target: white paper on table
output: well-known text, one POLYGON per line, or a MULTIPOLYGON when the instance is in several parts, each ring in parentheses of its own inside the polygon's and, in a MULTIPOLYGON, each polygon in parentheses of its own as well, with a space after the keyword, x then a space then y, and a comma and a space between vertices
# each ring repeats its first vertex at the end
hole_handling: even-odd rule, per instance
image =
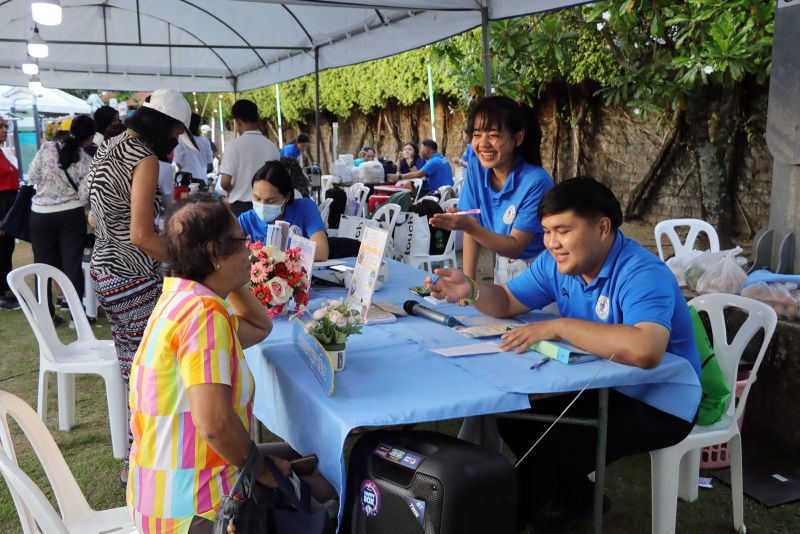
POLYGON ((325 268, 327 267, 346 264, 345 260, 332 259, 334 260, 319 261, 313 263, 313 268, 325 268))
POLYGON ((709 489, 713 489, 712 482, 712 478, 710 477, 698 477, 698 486, 702 488, 709 489))
POLYGON ((424 297, 423 300, 434 306, 438 306, 443 304, 447 304, 447 301, 444 299, 438 299, 434 297, 429 295, 424 297))
POLYGON ((484 342, 482 343, 472 344, 440 349, 435 349, 431 352, 447 357, 455 357, 495 353, 500 351, 498 344, 494 342, 484 342))
POLYGON ((300 249, 300 256, 301 264, 305 269, 307 274, 311 274, 313 268, 316 244, 313 240, 297 235, 292 235, 290 241, 290 248, 296 247, 300 249))

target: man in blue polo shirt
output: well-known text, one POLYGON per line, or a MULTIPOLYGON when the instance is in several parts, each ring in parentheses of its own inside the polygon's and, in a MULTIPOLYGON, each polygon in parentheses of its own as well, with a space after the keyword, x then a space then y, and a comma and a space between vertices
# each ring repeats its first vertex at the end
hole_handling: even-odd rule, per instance
MULTIPOLYGON (((500 347, 522 353, 537 341, 564 339, 586 351, 617 362, 648 369, 658 365, 666 351, 686 359, 699 378, 700 368, 688 308, 673 275, 658 258, 619 231, 623 219, 619 203, 610 190, 593 179, 581 177, 561 182, 543 196, 538 208, 548 254, 541 254, 528 270, 504 286, 479 284, 455 269, 438 269, 440 279, 432 287, 433 296, 453 302, 463 299, 474 304, 482 312, 495 317, 511 317, 556 302, 562 317, 521 326, 504 335, 500 347)), ((586 475, 594 470, 596 431, 588 427, 557 424, 517 468, 519 487, 518 528, 529 524, 535 533, 559 531, 590 515, 593 487, 586 475)), ((694 424, 646 403, 647 388, 609 392, 609 408, 607 461, 676 444, 689 434, 694 424)), ((507 419, 498 420, 499 432, 518 458, 523 457, 550 424, 507 419)), ((566 415, 593 418, 597 413, 597 393, 590 390, 579 397, 566 415)), ((531 412, 558 416, 574 398, 568 395, 534 401, 531 412)))
POLYGON ((452 169, 448 160, 438 152, 438 146, 436 142, 430 139, 425 139, 421 143, 420 155, 427 161, 421 169, 403 174, 393 174, 387 176, 387 180, 393 183, 400 180, 420 178, 428 178, 427 190, 434 192, 444 185, 454 185, 452 169))

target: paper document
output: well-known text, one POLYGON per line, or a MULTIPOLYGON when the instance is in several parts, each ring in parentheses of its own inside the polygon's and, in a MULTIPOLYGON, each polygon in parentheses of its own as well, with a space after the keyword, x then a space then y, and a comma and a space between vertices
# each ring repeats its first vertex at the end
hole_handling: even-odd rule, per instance
POLYGON ((443 304, 447 304, 447 301, 444 299, 438 299, 432 296, 426 296, 422 298, 428 303, 434 306, 438 306, 443 304))
POLYGON ((313 268, 324 268, 337 265, 342 265, 347 264, 345 260, 332 259, 334 260, 318 261, 313 263, 313 268))
POLYGON ((396 316, 392 313, 385 310, 373 303, 373 306, 370 307, 367 313, 366 320, 366 325, 385 324, 397 322, 396 316))
POLYGON ((524 324, 515 319, 503 318, 496 318, 485 315, 458 315, 454 317, 467 327, 482 326, 518 326, 524 324))
POLYGON ((453 329, 466 337, 471 338, 496 337, 502 336, 504 334, 509 331, 509 327, 504 325, 490 325, 486 326, 456 327, 453 329))
POLYGON ((406 316, 408 315, 403 308, 390 302, 382 301, 373 301, 372 305, 377 307, 385 311, 393 314, 397 316, 406 316))
POLYGON ((484 342, 482 343, 439 349, 431 350, 435 353, 447 357, 455 357, 496 353, 500 351, 496 342, 484 342))

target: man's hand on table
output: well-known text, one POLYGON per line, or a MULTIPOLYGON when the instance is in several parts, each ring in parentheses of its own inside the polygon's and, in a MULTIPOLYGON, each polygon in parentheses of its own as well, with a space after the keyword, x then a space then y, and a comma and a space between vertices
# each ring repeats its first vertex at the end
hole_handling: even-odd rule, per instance
POLYGON ((450 268, 443 269, 437 269, 433 272, 439 277, 434 284, 432 278, 428 276, 424 282, 424 286, 431 289, 431 296, 440 299, 444 299, 450 303, 456 303, 462 299, 472 296, 472 286, 469 280, 464 273, 459 270, 450 268))
POLYGON ((504 351, 510 351, 514 350, 518 355, 529 350, 530 346, 539 341, 548 340, 557 341, 561 339, 558 329, 559 323, 559 319, 543 321, 525 325, 514 328, 502 336, 499 348, 504 351))

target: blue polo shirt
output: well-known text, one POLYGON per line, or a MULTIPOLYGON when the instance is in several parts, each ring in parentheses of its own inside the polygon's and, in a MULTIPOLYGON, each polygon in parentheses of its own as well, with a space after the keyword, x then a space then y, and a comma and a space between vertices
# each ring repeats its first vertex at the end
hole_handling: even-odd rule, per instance
POLYGON ((302 153, 293 142, 284 146, 280 151, 281 157, 285 157, 293 159, 299 159, 302 153))
POLYGON ((501 235, 509 235, 513 229, 533 234, 533 238, 521 255, 521 259, 536 257, 544 250, 543 231, 537 213, 539 203, 546 192, 554 187, 553 180, 543 168, 526 162, 521 156, 517 154, 513 167, 501 191, 494 191, 491 182, 491 170, 482 166, 476 156, 469 163, 467 178, 464 182, 458 206, 459 210, 481 209, 481 213, 477 216, 481 226, 501 235))
POLYGON ((673 274, 660 259, 618 230, 612 247, 596 279, 588 285, 580 275, 566 275, 559 273, 553 256, 549 253, 541 254, 528 270, 508 283, 508 289, 521 303, 532 309, 539 309, 555 301, 562 317, 612 324, 634 325, 643 321, 662 325, 671 331, 666 351, 686 359, 700 378, 700 363, 694 339, 692 322, 686 302, 673 274))
POLYGON ((449 161, 436 151, 420 170, 426 171, 427 176, 429 191, 435 191, 440 187, 454 184, 452 170, 449 161))
POLYGON ((461 159, 470 164, 473 159, 477 159, 473 148, 471 143, 469 143, 461 159))
MULTIPOLYGON (((290 231, 301 235, 307 238, 319 231, 325 231, 325 226, 322 220, 317 207, 310 198, 295 198, 293 202, 286 206, 282 220, 292 224, 290 231)), ((266 239, 267 223, 263 221, 256 215, 255 211, 251 209, 239 215, 238 220, 245 234, 251 236, 253 241, 266 239)))

